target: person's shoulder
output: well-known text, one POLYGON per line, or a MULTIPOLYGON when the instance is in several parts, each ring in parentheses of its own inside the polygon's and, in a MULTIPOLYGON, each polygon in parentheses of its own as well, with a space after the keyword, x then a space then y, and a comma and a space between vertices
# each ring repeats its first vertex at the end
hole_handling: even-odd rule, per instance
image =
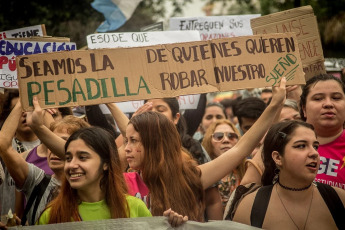
POLYGON ((140 199, 136 197, 130 195, 126 195, 126 199, 130 207, 133 206, 139 206, 144 205, 146 207, 145 203, 140 199))
POLYGON ((37 223, 35 224, 38 225, 44 225, 49 223, 50 215, 50 208, 48 208, 44 211, 43 212, 39 218, 37 223))
POLYGON ((336 192, 341 200, 345 208, 345 190, 342 189, 338 187, 333 187, 332 185, 332 187, 336 192))
POLYGON ((240 202, 234 216, 233 221, 238 222, 245 224, 250 225, 250 215, 255 198, 258 190, 255 191, 245 196, 240 202))
POLYGON ((143 201, 140 199, 133 196, 127 195, 126 194, 126 198, 130 212, 130 218, 139 217, 148 217, 152 216, 150 212, 143 201))
POLYGON ((255 198, 258 191, 258 188, 257 190, 250 193, 244 197, 242 201, 244 201, 246 203, 253 203, 255 198))

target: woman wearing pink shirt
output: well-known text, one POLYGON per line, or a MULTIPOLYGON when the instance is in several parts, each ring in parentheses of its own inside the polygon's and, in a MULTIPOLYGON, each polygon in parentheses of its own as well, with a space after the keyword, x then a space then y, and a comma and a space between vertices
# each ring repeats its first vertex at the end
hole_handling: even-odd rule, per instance
POLYGON ((318 151, 320 155, 320 167, 316 177, 316 181, 345 189, 345 134, 344 130, 345 114, 345 85, 341 80, 331 75, 323 74, 314 77, 307 81, 302 93, 300 103, 300 112, 302 120, 314 126, 316 135, 320 145, 318 151))

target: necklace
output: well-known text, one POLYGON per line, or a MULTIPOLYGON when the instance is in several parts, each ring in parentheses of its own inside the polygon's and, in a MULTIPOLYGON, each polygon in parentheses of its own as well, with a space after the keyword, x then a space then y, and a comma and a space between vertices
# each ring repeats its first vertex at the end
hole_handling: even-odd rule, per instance
MULTIPOLYGON (((299 230, 299 227, 298 226, 293 219, 285 206, 277 190, 277 185, 276 188, 276 192, 285 210, 289 217, 292 221, 298 230, 299 230)), ((310 202, 308 211, 306 219, 304 225, 303 230, 305 229, 309 215, 311 209, 312 199, 313 201, 313 196, 314 188, 312 188, 312 195, 311 200, 310 202)))
POLYGON ((312 184, 312 183, 309 185, 303 188, 294 188, 288 187, 284 185, 281 184, 278 178, 278 184, 283 188, 287 190, 294 191, 302 191, 308 189, 312 184))

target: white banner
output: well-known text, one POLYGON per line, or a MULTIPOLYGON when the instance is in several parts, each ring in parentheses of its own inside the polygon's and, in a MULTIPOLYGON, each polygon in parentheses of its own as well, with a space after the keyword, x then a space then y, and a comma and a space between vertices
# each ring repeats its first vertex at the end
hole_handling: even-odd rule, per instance
POLYGON ((176 17, 170 18, 169 25, 169 30, 174 31, 189 31, 196 30, 200 32, 200 36, 201 40, 208 40, 227 37, 233 37, 251 35, 253 34, 250 24, 250 19, 260 17, 260 14, 253 14, 251 15, 240 15, 218 16, 192 17, 176 17))
POLYGON ((88 35, 87 37, 88 49, 111 48, 119 48, 148 46, 155 45, 173 43, 181 42, 200 41, 200 36, 198 31, 157 31, 153 32, 138 32, 116 33, 101 33, 88 35))
POLYGON ((136 230, 140 229, 147 230, 166 230, 170 229, 185 230, 222 230, 226 229, 237 230, 254 230, 259 228, 253 227, 235 222, 229 221, 214 221, 205 223, 201 223, 193 221, 188 221, 179 227, 175 228, 172 228, 167 221, 166 217, 141 217, 137 218, 130 218, 110 219, 94 221, 71 222, 59 224, 39 225, 22 227, 22 226, 8 228, 11 229, 21 229, 50 230, 90 230, 97 229, 128 230, 136 230))
POLYGON ((43 30, 44 26, 45 25, 35 25, 37 26, 33 26, 22 28, 11 30, 0 32, 0 40, 2 40, 8 38, 23 38, 37 36, 42 36, 46 35, 45 31, 43 30))

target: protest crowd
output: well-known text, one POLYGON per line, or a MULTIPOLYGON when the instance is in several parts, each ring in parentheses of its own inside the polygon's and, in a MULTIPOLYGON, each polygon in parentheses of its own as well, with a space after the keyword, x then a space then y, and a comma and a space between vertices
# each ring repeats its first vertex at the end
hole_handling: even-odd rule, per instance
MULTIPOLYGON (((12 45, 13 53, 17 55, 17 68, 11 64, 11 71, 17 69, 17 76, 10 79, 12 83, 2 87, 4 92, 0 94, 0 189, 1 229, 17 226, 41 225, 123 218, 164 216, 171 227, 179 227, 195 221, 200 223, 218 221, 226 223, 234 222, 265 229, 345 229, 345 81, 345 76, 337 77, 325 72, 311 71, 297 46, 298 36, 287 33, 283 35, 263 35, 259 38, 254 35, 227 43, 213 39, 211 43, 184 41, 179 45, 155 46, 159 40, 148 47, 111 49, 103 51, 91 49, 77 52, 74 44, 56 42, 12 45), (139 75, 135 66, 127 72, 121 72, 125 62, 130 62, 136 53, 135 61, 147 58, 147 62, 136 63, 143 75, 139 75), (116 100, 126 101, 142 100, 134 110, 124 110, 116 100), (263 44, 261 55, 258 47, 250 51, 248 44, 263 44), (216 96, 215 91, 227 91, 230 96, 224 98, 216 96), (110 71, 119 71, 124 77, 111 78, 110 71), (88 78, 91 71, 97 73, 98 79, 88 78), (185 107, 181 107, 187 99, 194 99, 185 107), (174 65, 193 66, 185 70, 174 65), (63 78, 67 76, 77 76, 70 81, 63 78), (187 57, 188 46, 193 56, 187 57), (241 61, 229 63, 227 58, 241 61), (282 74, 288 70, 295 76, 282 74), (245 63, 254 60, 259 61, 250 65, 245 63), (283 60, 277 56, 266 56, 283 54, 283 60), (134 78, 126 74, 133 72, 134 78), (159 94, 165 90, 170 93, 159 94)), ((8 41, 0 40, 0 44, 9 48, 8 41)), ((96 41, 97 34, 90 37, 91 43, 96 41)), ((221 25, 211 21, 203 25, 221 25)), ((126 38, 117 34, 118 40, 126 38)))

